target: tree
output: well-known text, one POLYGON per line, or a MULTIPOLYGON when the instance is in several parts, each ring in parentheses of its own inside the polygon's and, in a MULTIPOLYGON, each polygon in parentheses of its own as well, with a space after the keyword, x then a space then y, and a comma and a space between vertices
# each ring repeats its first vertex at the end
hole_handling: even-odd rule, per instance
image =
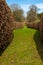
POLYGON ((12 11, 19 10, 21 7, 17 4, 11 4, 11 6, 10 7, 12 11))
POLYGON ((27 21, 31 22, 36 20, 37 18, 37 13, 38 7, 37 9, 36 5, 32 5, 29 7, 30 9, 27 13, 27 21))
POLYGON ((12 6, 11 4, 11 8, 13 12, 14 16, 14 20, 18 22, 20 22, 24 21, 25 17, 24 19, 24 12, 20 7, 19 5, 15 4, 13 4, 12 6))
POLYGON ((40 20, 41 17, 41 13, 38 13, 37 15, 40 20))

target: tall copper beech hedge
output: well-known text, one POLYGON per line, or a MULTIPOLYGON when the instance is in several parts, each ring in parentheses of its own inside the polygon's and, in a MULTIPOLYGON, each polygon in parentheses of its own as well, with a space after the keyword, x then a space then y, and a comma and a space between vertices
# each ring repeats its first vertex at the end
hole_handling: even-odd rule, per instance
POLYGON ((40 26, 40 37, 43 42, 43 12, 41 15, 40 26))
POLYGON ((5 0, 0 0, 0 50, 5 48, 5 46, 7 46, 12 39, 13 37, 13 32, 12 34, 13 28, 13 17, 12 13, 10 9, 6 3, 5 0))
POLYGON ((27 27, 30 28, 36 29, 39 30, 40 34, 39 33, 41 41, 43 41, 43 13, 41 13, 41 17, 40 22, 36 23, 29 23, 31 22, 26 23, 27 27))

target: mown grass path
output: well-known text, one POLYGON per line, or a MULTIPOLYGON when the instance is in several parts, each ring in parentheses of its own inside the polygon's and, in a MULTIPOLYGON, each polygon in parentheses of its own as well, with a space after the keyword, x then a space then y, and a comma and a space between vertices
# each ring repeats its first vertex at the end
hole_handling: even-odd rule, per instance
POLYGON ((40 56, 38 52, 36 43, 34 39, 34 36, 36 32, 36 30, 30 29, 29 29, 25 27, 26 28, 18 29, 13 31, 14 35, 14 36, 13 40, 7 48, 3 53, 1 57, 0 55, 0 65, 43 65, 43 63, 40 56))

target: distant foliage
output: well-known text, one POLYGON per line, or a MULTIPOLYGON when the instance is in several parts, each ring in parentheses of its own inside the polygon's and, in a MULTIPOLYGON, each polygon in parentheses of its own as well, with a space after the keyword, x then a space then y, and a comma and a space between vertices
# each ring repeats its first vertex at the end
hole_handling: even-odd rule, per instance
POLYGON ((12 4, 14 5, 11 5, 11 9, 13 12, 14 16, 14 20, 18 22, 23 22, 25 19, 24 15, 24 11, 16 4, 12 4))
POLYGON ((30 9, 27 13, 27 20, 28 22, 32 22, 36 20, 37 18, 37 7, 35 5, 31 5, 30 8, 30 9))
POLYGON ((41 13, 37 14, 38 18, 40 19, 41 17, 41 13))

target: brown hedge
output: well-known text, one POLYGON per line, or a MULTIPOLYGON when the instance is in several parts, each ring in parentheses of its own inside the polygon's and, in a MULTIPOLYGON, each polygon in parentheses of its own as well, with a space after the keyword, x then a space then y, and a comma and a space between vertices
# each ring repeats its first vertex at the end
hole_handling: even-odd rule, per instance
POLYGON ((24 22, 14 22, 14 29, 16 29, 23 28, 25 24, 24 22))
POLYGON ((43 40, 43 13, 41 13, 41 17, 40 26, 40 35, 42 42, 43 40))
POLYGON ((5 48, 5 46, 7 46, 12 39, 13 37, 12 30, 13 32, 13 16, 11 11, 10 10, 10 9, 6 3, 5 0, 0 0, 0 50, 5 48))
POLYGON ((39 23, 29 23, 31 22, 26 23, 27 27, 29 28, 36 29, 40 31, 40 38, 42 42, 43 40, 43 13, 41 13, 41 18, 39 23))
POLYGON ((38 23, 31 23, 30 22, 26 23, 27 27, 30 28, 39 30, 40 22, 38 23))

